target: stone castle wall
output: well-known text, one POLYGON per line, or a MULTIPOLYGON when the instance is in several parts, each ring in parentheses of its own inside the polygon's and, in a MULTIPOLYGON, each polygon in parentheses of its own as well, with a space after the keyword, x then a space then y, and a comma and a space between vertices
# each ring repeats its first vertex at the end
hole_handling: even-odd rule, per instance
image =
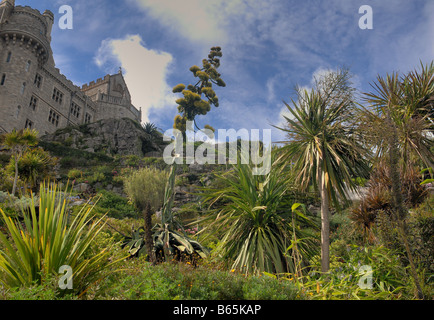
POLYGON ((50 44, 54 16, 49 10, 42 14, 37 10, 27 7, 15 6, 13 0, 3 0, 0 5, 0 132, 9 132, 14 129, 32 128, 38 130, 41 135, 47 134, 69 125, 77 125, 109 118, 128 118, 141 122, 141 113, 131 103, 131 99, 121 72, 117 75, 108 75, 88 85, 78 87, 65 77, 55 65, 50 44))

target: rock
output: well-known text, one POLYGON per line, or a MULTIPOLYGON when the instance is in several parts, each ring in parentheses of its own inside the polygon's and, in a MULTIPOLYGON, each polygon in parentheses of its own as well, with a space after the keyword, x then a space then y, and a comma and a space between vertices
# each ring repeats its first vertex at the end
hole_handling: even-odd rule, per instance
POLYGON ((84 183, 80 183, 76 185, 73 188, 74 191, 82 193, 86 192, 88 190, 90 186, 88 184, 84 183))
POLYGON ((75 200, 77 201, 73 201, 71 205, 74 206, 79 206, 87 203, 86 202, 85 200, 75 200))
POLYGON ((93 153, 99 152, 110 155, 135 155, 141 157, 150 152, 162 152, 166 144, 162 140, 149 135, 141 126, 140 124, 130 119, 125 118, 123 119, 106 119, 93 123, 85 125, 64 128, 59 130, 52 134, 41 137, 41 140, 47 142, 56 142, 75 149, 78 149, 93 153))

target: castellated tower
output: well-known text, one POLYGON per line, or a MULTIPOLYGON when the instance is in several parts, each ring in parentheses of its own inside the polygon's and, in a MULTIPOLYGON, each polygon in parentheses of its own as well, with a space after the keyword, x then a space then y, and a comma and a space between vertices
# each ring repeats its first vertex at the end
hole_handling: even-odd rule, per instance
POLYGON ((131 103, 131 99, 122 74, 107 76, 81 88, 75 85, 56 69, 51 48, 51 34, 54 22, 54 14, 48 10, 41 14, 38 10, 29 7, 15 6, 15 0, 2 0, 0 4, 0 132, 9 132, 15 129, 32 128, 38 130, 40 135, 51 133, 60 128, 70 125, 77 125, 96 121, 107 118, 128 118, 141 122, 141 113, 131 103))

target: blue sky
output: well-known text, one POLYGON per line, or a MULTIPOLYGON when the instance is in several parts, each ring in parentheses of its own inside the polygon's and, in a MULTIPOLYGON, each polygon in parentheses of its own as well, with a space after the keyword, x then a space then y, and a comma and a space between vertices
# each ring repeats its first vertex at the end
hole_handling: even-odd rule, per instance
MULTIPOLYGON (((16 5, 27 5, 43 11, 49 8, 55 15, 52 46, 57 67, 78 86, 117 71, 121 65, 135 105, 142 108, 145 121, 149 120, 165 131, 171 128, 177 111, 171 88, 179 83, 191 84, 194 80, 188 69, 193 65, 200 65, 212 46, 221 46, 223 53, 219 70, 228 87, 216 89, 221 107, 212 109, 208 116, 197 118, 201 126, 208 124, 217 129, 270 129, 281 122, 285 108, 282 100, 289 101, 294 97, 294 85, 310 87, 313 76, 327 70, 347 66, 354 75, 354 84, 360 91, 368 91, 376 76, 396 71, 407 72, 417 67, 420 61, 427 63, 434 59, 434 1, 426 0, 362 0, 307 0, 303 1, 283 0, 103 0, 40 0, 36 1, 16 0, 16 5), (63 30, 58 27, 60 5, 70 5, 73 10, 73 30, 63 30), (373 10, 373 30, 359 29, 359 7, 369 4, 373 10)), ((273 128, 272 141, 280 141, 284 135, 273 128)))

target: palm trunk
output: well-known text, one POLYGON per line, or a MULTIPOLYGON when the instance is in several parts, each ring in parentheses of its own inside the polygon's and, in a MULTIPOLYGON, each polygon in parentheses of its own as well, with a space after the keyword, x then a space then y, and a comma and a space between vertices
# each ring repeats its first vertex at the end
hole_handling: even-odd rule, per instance
POLYGON ((325 179, 325 173, 323 172, 321 173, 318 167, 318 176, 320 180, 319 183, 319 188, 321 200, 321 272, 328 272, 330 263, 329 254, 330 239, 329 232, 329 197, 326 186, 325 179))
POLYGON ((18 173, 18 158, 19 157, 15 156, 15 175, 13 184, 12 195, 15 196, 16 191, 17 187, 18 175, 19 171, 18 173))
POLYGON ((417 291, 417 296, 420 300, 424 298, 419 279, 407 237, 407 228, 406 221, 407 211, 403 203, 401 183, 401 179, 398 166, 399 153, 398 152, 398 137, 397 130, 394 124, 393 124, 389 109, 386 108, 387 121, 391 132, 388 136, 389 148, 389 160, 390 176, 392 183, 392 191, 394 211, 392 215, 396 223, 401 240, 403 242, 409 262, 412 275, 417 291))
POLYGON ((152 219, 151 214, 152 216, 151 208, 150 204, 147 204, 144 211, 145 231, 145 237, 146 249, 149 257, 149 261, 154 265, 156 264, 154 251, 152 232, 152 219))

